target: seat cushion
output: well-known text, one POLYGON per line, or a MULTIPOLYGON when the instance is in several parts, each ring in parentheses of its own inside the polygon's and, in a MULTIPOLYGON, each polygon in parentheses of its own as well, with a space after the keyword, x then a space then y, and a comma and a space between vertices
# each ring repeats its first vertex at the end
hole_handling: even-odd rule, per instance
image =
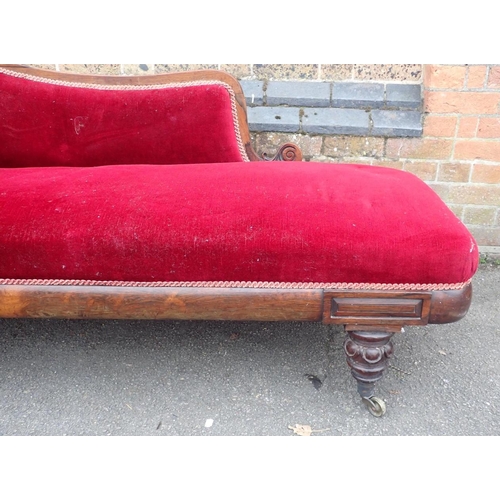
POLYGON ((0 169, 0 279, 70 280, 183 283, 202 282, 233 284, 238 283, 292 283, 346 287, 350 284, 415 284, 460 286, 472 277, 478 265, 478 250, 473 238, 467 229, 431 188, 411 173, 388 168, 358 165, 291 162, 236 162, 220 164, 175 165, 117 165, 88 168, 69 167, 0 169))

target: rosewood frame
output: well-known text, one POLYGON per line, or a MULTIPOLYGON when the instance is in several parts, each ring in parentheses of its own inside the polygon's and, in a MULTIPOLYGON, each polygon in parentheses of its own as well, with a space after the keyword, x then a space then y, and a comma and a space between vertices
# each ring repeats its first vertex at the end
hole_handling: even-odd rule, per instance
MULTIPOLYGON (((314 288, 193 287, 175 287, 13 284, 0 284, 0 318, 130 319, 191 320, 317 321, 327 324, 343 325, 347 334, 344 347, 349 367, 358 384, 358 391, 372 414, 379 416, 386 412, 384 402, 374 397, 374 386, 383 374, 393 350, 391 336, 407 325, 425 325, 429 323, 448 323, 460 320, 468 311, 472 296, 471 283, 458 290, 365 290, 314 288)), ((252 149, 244 94, 237 80, 227 73, 214 70, 142 76, 108 76, 84 75, 44 70, 15 65, 0 65, 3 68, 44 78, 83 83, 143 85, 205 80, 217 80, 228 84, 234 91, 240 135, 250 161, 301 161, 303 156, 297 145, 289 143, 283 145, 273 158, 261 157, 252 149)))

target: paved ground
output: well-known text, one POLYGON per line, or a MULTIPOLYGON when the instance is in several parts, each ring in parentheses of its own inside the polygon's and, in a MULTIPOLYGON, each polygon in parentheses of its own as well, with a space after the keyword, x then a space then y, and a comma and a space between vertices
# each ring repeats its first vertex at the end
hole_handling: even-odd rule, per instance
POLYGON ((0 320, 0 435, 292 435, 289 425, 308 425, 320 435, 500 435, 500 268, 483 266, 475 277, 473 303, 467 317, 457 324, 409 328, 394 339, 396 352, 385 378, 379 382, 377 392, 387 403, 387 415, 378 419, 370 415, 361 403, 342 352, 343 334, 339 328, 310 323, 193 322, 25 320, 0 320), (317 390, 304 374, 313 374, 324 382, 317 390), (205 426, 208 419, 214 420, 210 427, 205 426))

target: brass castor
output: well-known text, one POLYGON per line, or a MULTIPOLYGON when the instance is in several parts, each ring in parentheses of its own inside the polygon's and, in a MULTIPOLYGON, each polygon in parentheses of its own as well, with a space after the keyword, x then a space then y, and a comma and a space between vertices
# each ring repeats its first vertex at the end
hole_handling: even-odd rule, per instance
POLYGON ((370 413, 376 417, 382 417, 386 412, 386 407, 385 402, 381 399, 374 396, 363 398, 363 402, 370 412, 370 413))

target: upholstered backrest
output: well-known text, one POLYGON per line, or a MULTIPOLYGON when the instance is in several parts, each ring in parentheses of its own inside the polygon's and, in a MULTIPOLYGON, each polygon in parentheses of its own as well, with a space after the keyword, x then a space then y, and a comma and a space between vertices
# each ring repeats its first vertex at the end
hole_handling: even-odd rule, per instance
POLYGON ((91 166, 117 164, 175 164, 231 162, 248 161, 239 130, 234 91, 226 82, 214 80, 166 81, 147 80, 145 85, 116 84, 116 77, 110 85, 105 79, 100 83, 48 78, 0 67, 0 167, 65 166, 91 166))

